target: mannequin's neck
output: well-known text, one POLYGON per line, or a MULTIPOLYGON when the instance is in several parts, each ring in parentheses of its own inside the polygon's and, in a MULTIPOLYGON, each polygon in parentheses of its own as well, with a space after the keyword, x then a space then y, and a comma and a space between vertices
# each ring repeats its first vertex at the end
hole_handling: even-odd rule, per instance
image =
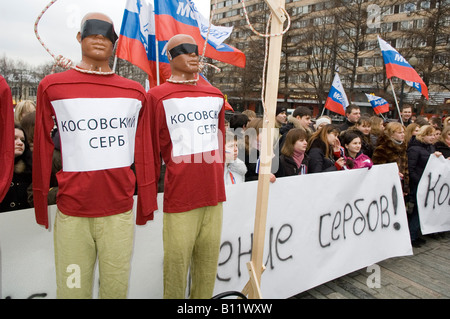
POLYGON ((112 71, 109 65, 108 61, 97 61, 83 58, 81 62, 78 65, 80 68, 91 71, 102 72, 110 72, 112 71))

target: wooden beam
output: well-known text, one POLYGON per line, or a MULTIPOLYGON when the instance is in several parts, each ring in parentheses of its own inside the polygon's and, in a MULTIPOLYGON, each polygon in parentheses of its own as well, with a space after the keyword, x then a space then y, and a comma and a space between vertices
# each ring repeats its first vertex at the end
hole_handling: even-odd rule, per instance
POLYGON ((283 10, 281 8, 284 8, 284 2, 282 3, 283 7, 281 7, 280 2, 281 1, 275 0, 265 0, 268 5, 270 8, 273 16, 275 16, 279 22, 279 23, 283 24, 286 19, 286 17, 283 10))
MULTIPOLYGON (((248 297, 252 299, 262 298, 260 288, 263 265, 263 259, 268 202, 270 183, 270 177, 273 152, 273 136, 275 124, 275 116, 278 93, 282 41, 282 35, 270 37, 268 57, 267 80, 267 85, 265 95, 265 103, 266 107, 264 121, 260 154, 260 163, 256 204, 254 232, 252 251, 251 267, 249 267, 250 274, 251 288, 248 297)), ((282 9, 285 4, 285 0, 266 0, 277 19, 272 19, 270 34, 281 34, 283 30, 283 23, 285 19, 282 9), (278 12, 282 12, 284 18, 279 19, 278 12)))

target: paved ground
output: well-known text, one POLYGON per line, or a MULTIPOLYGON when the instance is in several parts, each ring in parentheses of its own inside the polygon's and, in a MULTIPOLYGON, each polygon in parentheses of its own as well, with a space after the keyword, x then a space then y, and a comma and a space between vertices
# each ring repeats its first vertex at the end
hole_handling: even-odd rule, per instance
POLYGON ((292 297, 296 299, 450 299, 450 232, 447 232, 444 238, 437 239, 425 236, 427 243, 419 248, 413 248, 414 255, 410 256, 392 258, 378 263, 381 270, 381 288, 369 288, 367 284, 368 277, 373 274, 364 268, 292 297))

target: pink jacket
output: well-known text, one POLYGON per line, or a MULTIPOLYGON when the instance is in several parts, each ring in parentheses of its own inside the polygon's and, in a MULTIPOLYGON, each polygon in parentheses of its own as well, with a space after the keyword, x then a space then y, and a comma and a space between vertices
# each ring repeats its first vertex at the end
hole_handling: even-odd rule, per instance
MULTIPOLYGON (((373 165, 373 163, 371 159, 366 155, 362 153, 361 153, 354 159, 350 157, 344 156, 347 163, 348 159, 349 160, 353 161, 354 165, 351 169, 362 168, 366 168, 366 167, 370 169, 373 165)), ((345 169, 350 169, 346 164, 345 169)))

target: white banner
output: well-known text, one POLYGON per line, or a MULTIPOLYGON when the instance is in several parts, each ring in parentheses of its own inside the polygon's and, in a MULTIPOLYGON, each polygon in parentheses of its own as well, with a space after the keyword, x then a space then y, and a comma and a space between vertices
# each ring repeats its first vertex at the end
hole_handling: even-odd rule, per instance
MULTIPOLYGON (((286 298, 351 272, 392 257, 412 254, 410 239, 402 190, 396 164, 374 165, 370 170, 362 169, 279 178, 270 188, 264 259, 266 269, 261 278, 261 290, 263 298, 286 298)), ((225 205, 222 244, 215 293, 230 290, 240 290, 247 282, 249 277, 246 266, 250 258, 257 186, 256 182, 252 186, 245 184, 238 184, 227 189, 228 200, 225 205)))
MULTIPOLYGON (((343 275, 392 257, 412 254, 405 208, 397 166, 393 164, 373 166, 370 170, 362 169, 280 178, 271 186, 270 191, 264 258, 266 269, 262 276, 261 290, 264 298, 286 298, 343 275)), ((52 231, 45 230, 35 223, 33 209, 0 214, 0 279, 1 283, 0 298, 26 298, 30 296, 55 298, 55 282, 52 231)), ((257 187, 257 181, 227 186, 227 201, 224 206, 224 218, 221 248, 215 294, 233 290, 241 291, 249 279, 246 264, 251 259, 251 255, 257 187)), ((162 241, 162 213, 155 213, 155 220, 144 226, 137 226, 131 270, 129 298, 162 298, 162 266, 163 262, 162 241)), ((158 194, 159 207, 162 207, 162 194, 158 194)), ((54 205, 51 209, 53 221, 55 209, 54 205)), ((97 284, 94 288, 94 296, 98 289, 97 284)))
POLYGON ((417 201, 421 230, 423 234, 427 234, 446 231, 450 231, 450 160, 446 159, 442 156, 438 157, 434 155, 430 155, 427 165, 419 182, 417 192, 417 201))

